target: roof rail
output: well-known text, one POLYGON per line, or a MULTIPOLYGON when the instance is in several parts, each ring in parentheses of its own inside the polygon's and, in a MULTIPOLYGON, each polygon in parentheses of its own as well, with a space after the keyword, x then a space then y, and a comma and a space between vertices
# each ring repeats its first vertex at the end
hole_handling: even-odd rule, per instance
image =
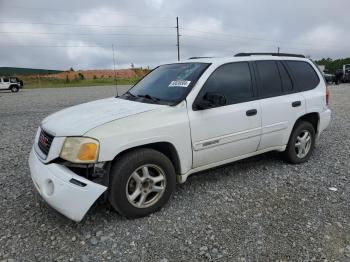
POLYGON ((265 55, 276 56, 293 57, 305 58, 305 56, 300 54, 281 53, 239 53, 233 56, 237 57, 252 56, 257 56, 261 55, 261 56, 265 55))
POLYGON ((205 56, 201 57, 199 56, 197 57, 192 57, 188 58, 188 60, 197 59, 203 59, 208 58, 212 58, 214 57, 205 56))

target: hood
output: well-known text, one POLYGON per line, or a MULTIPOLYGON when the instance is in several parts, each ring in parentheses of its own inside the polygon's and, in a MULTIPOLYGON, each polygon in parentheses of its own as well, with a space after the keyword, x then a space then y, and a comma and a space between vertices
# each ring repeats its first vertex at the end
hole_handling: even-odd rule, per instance
POLYGON ((92 129, 103 124, 129 116, 157 109, 165 106, 160 105, 144 103, 121 99, 119 98, 109 98, 105 99, 94 101, 67 108, 50 115, 43 120, 41 126, 44 129, 56 136, 80 136, 92 129))

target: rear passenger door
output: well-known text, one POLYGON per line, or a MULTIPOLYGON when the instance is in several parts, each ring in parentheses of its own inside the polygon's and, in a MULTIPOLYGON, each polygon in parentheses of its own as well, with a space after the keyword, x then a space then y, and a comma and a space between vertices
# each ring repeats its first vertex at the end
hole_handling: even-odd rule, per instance
POLYGON ((284 63, 278 60, 261 60, 255 62, 255 70, 258 86, 258 94, 261 100, 262 116, 262 134, 259 146, 259 150, 286 145, 288 141, 290 133, 297 119, 306 112, 305 100, 301 93, 298 93, 294 82, 284 63))

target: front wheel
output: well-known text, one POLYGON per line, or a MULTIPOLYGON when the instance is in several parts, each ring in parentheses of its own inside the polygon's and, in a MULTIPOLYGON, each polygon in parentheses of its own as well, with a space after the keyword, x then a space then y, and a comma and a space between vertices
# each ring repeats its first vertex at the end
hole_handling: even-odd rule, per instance
POLYGON ((145 216, 158 210, 168 201, 175 187, 176 181, 175 171, 171 161, 165 155, 158 151, 151 149, 138 149, 127 153, 120 158, 113 166, 111 170, 111 179, 109 191, 109 201, 115 210, 122 215, 132 218, 145 216))
POLYGON ((286 160, 293 164, 297 164, 305 162, 309 159, 314 148, 315 140, 315 131, 313 126, 311 123, 304 121, 299 121, 296 125, 292 132, 286 149, 284 153, 286 160))

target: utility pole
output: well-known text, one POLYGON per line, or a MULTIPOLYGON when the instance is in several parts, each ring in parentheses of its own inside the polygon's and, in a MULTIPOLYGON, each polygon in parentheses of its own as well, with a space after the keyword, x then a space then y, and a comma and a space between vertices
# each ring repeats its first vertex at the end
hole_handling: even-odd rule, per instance
POLYGON ((114 46, 112 43, 113 57, 113 62, 114 68, 113 66, 114 70, 114 76, 116 88, 116 97, 117 97, 119 96, 118 91, 118 86, 117 79, 116 70, 115 57, 114 50, 114 46))
POLYGON ((280 53, 280 47, 278 47, 278 53, 280 53))
POLYGON ((180 41, 179 37, 180 39, 179 28, 179 21, 178 17, 176 17, 176 21, 177 37, 177 53, 178 61, 180 61, 180 41))
POLYGON ((38 75, 39 87, 42 88, 41 81, 39 73, 38 75))

